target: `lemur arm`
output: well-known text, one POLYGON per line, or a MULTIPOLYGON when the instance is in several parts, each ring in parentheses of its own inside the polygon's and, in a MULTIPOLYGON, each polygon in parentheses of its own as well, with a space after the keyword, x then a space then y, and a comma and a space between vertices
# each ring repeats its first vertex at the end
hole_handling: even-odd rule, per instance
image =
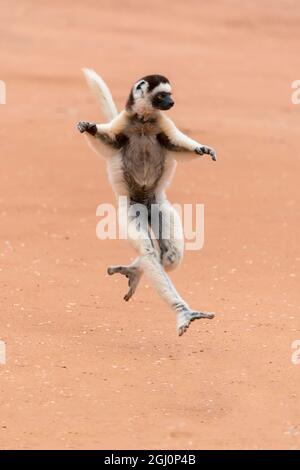
POLYGON ((108 123, 103 124, 99 124, 91 123, 84 121, 80 121, 77 125, 78 130, 82 133, 87 132, 91 136, 100 140, 104 144, 114 149, 120 149, 124 144, 127 139, 122 132, 125 126, 127 118, 125 110, 120 113, 113 120, 108 123))
POLYGON ((183 152, 188 152, 188 155, 183 158, 191 159, 196 157, 196 155, 201 155, 206 154, 211 156, 212 160, 216 160, 216 154, 215 150, 207 146, 203 145, 192 139, 180 131, 175 125, 172 120, 165 116, 161 114, 160 121, 160 127, 162 132, 158 137, 162 145, 170 151, 176 153, 173 155, 175 159, 182 159, 179 155, 183 152))

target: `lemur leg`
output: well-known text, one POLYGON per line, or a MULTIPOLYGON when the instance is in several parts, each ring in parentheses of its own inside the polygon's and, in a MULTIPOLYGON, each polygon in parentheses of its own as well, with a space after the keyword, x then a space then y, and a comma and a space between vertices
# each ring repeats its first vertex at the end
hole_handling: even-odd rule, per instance
POLYGON ((152 206, 151 217, 151 226, 159 246, 160 256, 161 263, 166 271, 171 271, 178 267, 183 257, 184 249, 184 240, 182 224, 179 214, 171 204, 166 199, 161 202, 152 206))
MULTIPOLYGON (((158 234, 155 233, 158 242, 160 250, 160 256, 161 262, 166 271, 171 271, 178 267, 183 257, 184 249, 184 240, 182 224, 179 214, 171 204, 166 199, 163 202, 157 205, 153 206, 151 222, 154 233, 158 230, 158 234)), ((180 336, 185 332, 192 321, 201 318, 213 318, 215 315, 202 312, 192 311, 184 301, 179 301, 170 305, 177 314, 177 329, 180 336)))
POLYGON ((177 315, 177 329, 180 336, 185 332, 191 322, 196 319, 205 318, 213 318, 213 314, 195 311, 189 308, 188 304, 181 298, 168 276, 164 270, 160 260, 160 254, 152 240, 149 233, 148 220, 132 215, 129 211, 128 222, 128 236, 129 240, 132 245, 140 255, 139 263, 141 268, 152 283, 154 287, 159 294, 169 305, 173 309, 177 315))
MULTIPOLYGON (((152 209, 151 220, 153 229, 157 240, 160 254, 160 261, 166 271, 174 270, 179 265, 183 255, 184 246, 183 233, 180 217, 178 213, 168 201, 165 201, 161 204, 153 204, 152 209)), ((140 264, 140 258, 137 258, 131 265, 121 265, 109 267, 107 271, 109 275, 119 273, 126 276, 128 279, 129 290, 124 297, 124 300, 128 301, 134 293, 139 283, 143 273, 140 264)))

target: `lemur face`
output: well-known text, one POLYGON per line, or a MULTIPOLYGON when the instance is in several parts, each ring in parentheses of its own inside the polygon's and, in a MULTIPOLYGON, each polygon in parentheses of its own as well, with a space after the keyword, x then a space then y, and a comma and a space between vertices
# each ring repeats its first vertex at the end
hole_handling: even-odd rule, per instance
POLYGON ((171 95, 171 92, 163 91, 159 91, 153 96, 152 103, 153 107, 160 110, 167 110, 171 108, 174 104, 174 102, 171 95))
POLYGON ((135 84, 132 89, 126 105, 126 109, 139 114, 151 114, 155 110, 169 110, 174 104, 171 94, 171 87, 167 78, 160 75, 150 75, 144 77, 137 82, 135 84))

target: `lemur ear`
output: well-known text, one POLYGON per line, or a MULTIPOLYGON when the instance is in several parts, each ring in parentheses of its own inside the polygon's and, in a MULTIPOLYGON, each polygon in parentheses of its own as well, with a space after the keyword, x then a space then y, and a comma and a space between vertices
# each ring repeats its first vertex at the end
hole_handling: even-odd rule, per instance
POLYGON ((134 85, 133 93, 135 98, 143 96, 145 91, 146 91, 148 87, 148 83, 144 80, 141 80, 134 85))

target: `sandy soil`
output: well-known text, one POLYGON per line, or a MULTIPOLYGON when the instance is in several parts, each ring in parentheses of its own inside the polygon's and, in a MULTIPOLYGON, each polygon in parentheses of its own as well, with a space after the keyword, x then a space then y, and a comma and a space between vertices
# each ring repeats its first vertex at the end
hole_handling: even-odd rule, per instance
POLYGON ((300 107, 291 103, 291 82, 299 77, 300 6, 297 0, 257 1, 252 0, 147 2, 131 1, 58 1, 40 2, 30 0, 11 3, 5 0, 1 5, 1 78, 7 84, 7 104, 1 107, 0 239, 1 321, 0 339, 7 343, 7 365, 0 365, 0 449, 79 448, 201 448, 294 448, 300 445, 299 366, 291 363, 292 342, 300 338, 299 301, 299 156, 300 144, 299 129, 300 107), (213 321, 196 322, 182 338, 176 337, 174 316, 144 280, 135 298, 127 304, 122 299, 126 289, 124 279, 106 276, 106 266, 126 262, 132 255, 126 241, 101 241, 96 238, 96 208, 100 202, 115 202, 107 180, 104 160, 92 153, 74 127, 78 119, 101 119, 100 113, 80 73, 81 66, 94 67, 108 82, 119 106, 123 106, 132 83, 146 73, 166 74, 174 85, 176 105, 170 114, 184 131, 219 150, 217 164, 205 159, 179 166, 169 196, 173 202, 201 202, 205 204, 205 245, 202 251, 187 252, 182 266, 171 277, 192 306, 218 313, 213 321))

